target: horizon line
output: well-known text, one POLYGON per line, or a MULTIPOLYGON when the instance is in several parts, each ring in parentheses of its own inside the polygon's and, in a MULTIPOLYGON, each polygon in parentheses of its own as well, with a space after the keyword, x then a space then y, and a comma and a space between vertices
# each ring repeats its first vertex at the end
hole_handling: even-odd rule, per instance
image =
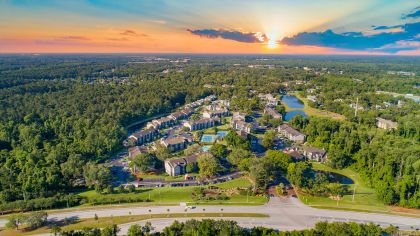
POLYGON ((371 56, 386 57, 420 57, 420 55, 406 54, 374 54, 376 53, 369 54, 359 53, 361 54, 354 53, 356 54, 337 53, 319 54, 314 54, 308 53, 310 54, 298 53, 293 54, 269 53, 210 53, 212 52, 206 53, 180 52, 0 52, 0 55, 96 55, 156 55, 236 55, 241 56, 250 55, 273 56, 367 56, 367 57, 371 56))

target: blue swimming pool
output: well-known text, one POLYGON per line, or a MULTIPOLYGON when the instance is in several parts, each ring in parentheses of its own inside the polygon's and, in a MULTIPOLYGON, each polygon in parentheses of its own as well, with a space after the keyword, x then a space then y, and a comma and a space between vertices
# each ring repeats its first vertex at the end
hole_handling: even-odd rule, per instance
POLYGON ((211 143, 215 141, 217 137, 217 135, 214 135, 204 134, 201 139, 201 142, 207 143, 211 143))
POLYGON ((206 145, 202 147, 202 151, 207 152, 205 151, 209 151, 212 146, 213 145, 206 145))
POLYGON ((218 130, 217 135, 219 138, 224 138, 228 133, 228 131, 219 131, 218 130))

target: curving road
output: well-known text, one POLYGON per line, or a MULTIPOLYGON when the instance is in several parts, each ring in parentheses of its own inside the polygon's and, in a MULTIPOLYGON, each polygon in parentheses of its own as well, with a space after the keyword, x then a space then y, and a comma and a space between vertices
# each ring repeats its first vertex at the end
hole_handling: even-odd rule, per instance
MULTIPOLYGON (((266 214, 270 217, 264 218, 236 217, 224 218, 237 221, 242 226, 246 227, 261 226, 283 230, 303 229, 313 227, 317 221, 352 221, 360 223, 372 223, 387 227, 391 224, 407 230, 420 228, 420 218, 385 214, 344 211, 319 209, 308 207, 295 198, 286 198, 272 197, 267 204, 259 206, 199 206, 194 209, 188 209, 188 212, 203 212, 204 207, 206 213, 220 212, 223 207, 223 213, 261 213, 266 214)), ((67 217, 93 218, 96 213, 100 217, 114 216, 115 217, 132 214, 133 215, 149 214, 149 208, 152 214, 167 213, 167 208, 172 213, 184 213, 184 207, 178 206, 155 206, 145 207, 137 206, 132 208, 122 207, 103 209, 76 210, 67 212, 57 213, 50 212, 49 220, 61 220, 67 217)), ((160 230, 174 221, 174 219, 152 219, 151 221, 156 230, 160 230)), ((120 235, 125 234, 130 225, 137 223, 143 224, 144 222, 136 222, 120 225, 121 230, 120 235)), ((4 226, 6 220, 0 218, 0 227, 4 226)), ((183 217, 180 221, 187 220, 183 217)))

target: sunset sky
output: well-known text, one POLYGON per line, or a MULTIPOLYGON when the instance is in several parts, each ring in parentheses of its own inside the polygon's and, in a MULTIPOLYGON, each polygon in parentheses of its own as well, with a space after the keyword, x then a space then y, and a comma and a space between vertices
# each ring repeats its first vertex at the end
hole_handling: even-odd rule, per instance
POLYGON ((116 0, 0 0, 0 53, 20 53, 24 52, 45 53, 56 52, 143 53, 255 53, 288 54, 387 54, 420 55, 420 2, 416 0, 292 0, 140 0, 136 1, 116 0))

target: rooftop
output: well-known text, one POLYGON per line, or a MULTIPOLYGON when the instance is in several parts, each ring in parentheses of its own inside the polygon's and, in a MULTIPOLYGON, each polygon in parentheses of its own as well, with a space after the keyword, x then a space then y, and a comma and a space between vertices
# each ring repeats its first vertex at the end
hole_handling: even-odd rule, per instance
POLYGON ((147 129, 145 129, 132 134, 131 136, 133 136, 137 138, 141 137, 142 136, 147 135, 147 134, 155 132, 155 129, 151 128, 147 129))
POLYGON ((172 138, 167 138, 162 140, 165 144, 170 145, 172 145, 182 143, 186 141, 186 138, 184 137, 170 137, 172 138))
POLYGON ((128 150, 128 151, 131 155, 132 156, 134 157, 140 154, 145 153, 148 151, 147 147, 143 146, 137 146, 133 147, 130 147, 128 150))
POLYGON ((282 130, 283 130, 288 133, 292 135, 293 136, 305 135, 301 133, 295 129, 291 126, 287 124, 283 124, 278 127, 282 130))
POLYGON ((388 120, 381 118, 376 118, 378 122, 389 125, 391 127, 395 127, 397 126, 397 122, 394 122, 390 120, 388 120))
POLYGON ((165 162, 169 163, 172 166, 181 165, 185 165, 189 163, 196 163, 197 161, 197 159, 201 153, 199 152, 200 153, 195 153, 189 156, 179 158, 167 159, 165 162))
POLYGON ((317 148, 310 146, 304 146, 303 148, 306 152, 310 153, 321 154, 319 155, 323 155, 327 152, 325 150, 317 148))

